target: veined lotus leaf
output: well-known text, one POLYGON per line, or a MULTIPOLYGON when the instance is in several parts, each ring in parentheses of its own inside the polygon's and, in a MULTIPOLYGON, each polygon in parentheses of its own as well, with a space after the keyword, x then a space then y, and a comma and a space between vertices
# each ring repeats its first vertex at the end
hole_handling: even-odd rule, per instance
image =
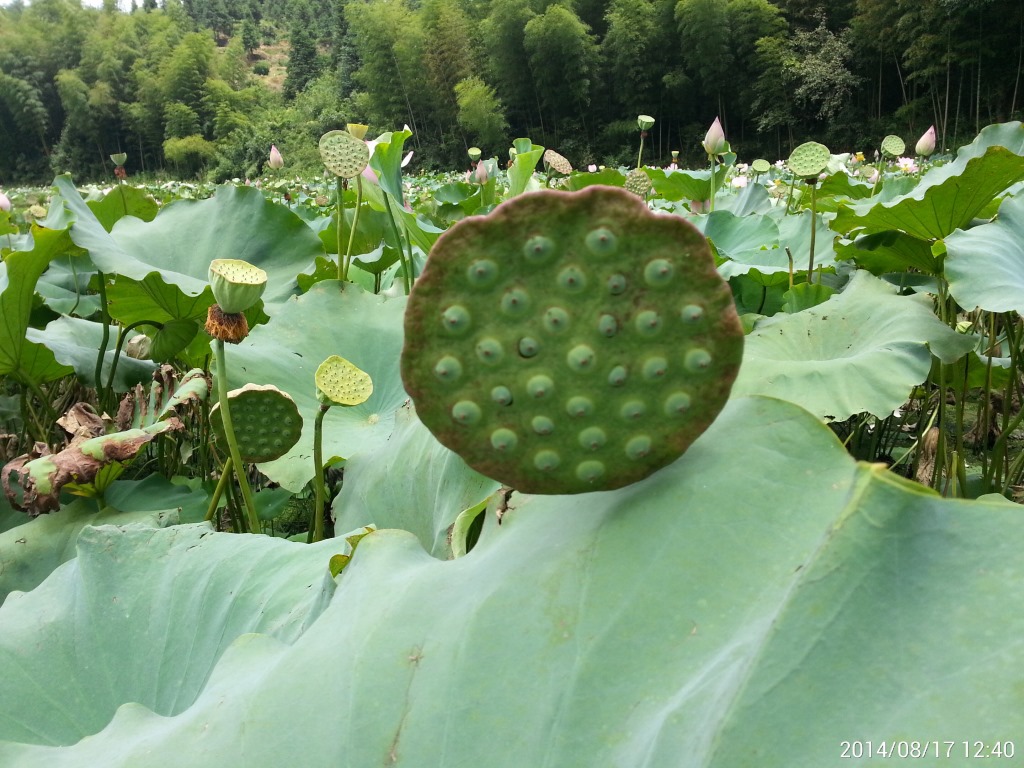
POLYGON ((734 396, 757 394, 773 396, 799 404, 822 418, 843 420, 863 411, 883 418, 905 402, 912 388, 927 379, 933 355, 950 364, 974 347, 975 338, 954 332, 935 317, 929 300, 895 295, 895 288, 863 271, 858 271, 843 292, 818 305, 795 314, 784 314, 763 320, 747 338, 743 364, 734 387, 734 396))
POLYGON ((888 728, 958 740, 1024 731, 1015 670, 1024 666, 1024 615, 1008 610, 1024 588, 1018 557, 1024 545, 1019 506, 1004 501, 947 501, 874 465, 856 464, 819 420, 787 402, 759 398, 734 401, 681 460, 628 489, 568 497, 511 497, 500 527, 490 510, 480 541, 467 556, 446 563, 427 556, 408 532, 378 531, 364 537, 332 596, 324 582, 328 560, 345 544, 329 541, 306 547, 260 537, 213 534, 199 525, 152 531, 89 528, 78 539, 79 556, 32 593, 11 598, 0 610, 0 665, 17 673, 0 676, 0 762, 19 768, 179 768, 184 754, 193 768, 236 765, 270 768, 295 763, 344 766, 636 766, 640 768, 782 768, 835 765, 842 740, 888 728), (154 658, 187 659, 188 663, 157 664, 154 658))
POLYGON ((956 231, 945 239, 946 250, 945 269, 951 295, 967 310, 977 307, 992 312, 1016 312, 1024 315, 1024 195, 1004 200, 1000 207, 998 217, 995 221, 964 231, 956 231))

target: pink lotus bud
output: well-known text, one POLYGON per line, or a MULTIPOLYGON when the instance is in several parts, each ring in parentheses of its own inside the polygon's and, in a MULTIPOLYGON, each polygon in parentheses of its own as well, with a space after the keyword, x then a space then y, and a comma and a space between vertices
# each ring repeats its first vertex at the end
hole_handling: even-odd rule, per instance
POLYGON ((592 173, 597 172, 598 168, 596 164, 590 164, 589 163, 587 171, 592 173))
POLYGON ((482 162, 479 162, 476 167, 475 172, 475 179, 478 184, 483 185, 487 183, 488 179, 488 174, 486 165, 482 162))
POLYGON ((691 200, 689 206, 692 213, 696 213, 698 214, 708 212, 710 208, 710 201, 691 200))
POLYGON ((916 144, 915 150, 918 155, 924 157, 928 157, 935 151, 936 143, 936 132, 933 124, 921 137, 916 144))
POLYGON ((726 143, 724 131, 721 124, 720 119, 716 117, 705 137, 703 144, 705 151, 710 155, 717 155, 723 153, 726 148, 726 143))
POLYGON ((268 164, 270 168, 277 170, 283 168, 284 164, 283 158, 276 145, 272 145, 270 152, 268 164))
POLYGON ((7 195, 0 191, 0 210, 7 212, 11 212, 12 204, 10 200, 7 195))

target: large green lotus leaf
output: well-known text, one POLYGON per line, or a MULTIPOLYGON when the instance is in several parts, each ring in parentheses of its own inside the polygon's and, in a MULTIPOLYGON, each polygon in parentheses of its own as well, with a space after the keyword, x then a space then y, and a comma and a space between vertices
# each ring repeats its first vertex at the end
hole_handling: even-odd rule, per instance
MULTIPOLYGON (((26 332, 26 340, 42 344, 52 351, 58 362, 72 367, 86 385, 96 387, 95 370, 98 351, 102 346, 103 324, 73 317, 63 316, 49 323, 44 330, 29 328, 26 332)), ((125 392, 136 384, 149 381, 156 364, 149 360, 139 360, 128 357, 122 349, 113 380, 113 389, 117 392, 125 392)), ((115 326, 110 328, 102 365, 103 385, 108 381, 112 364, 114 360, 119 328, 115 326)), ((138 332, 128 332, 128 339, 136 336, 138 332)))
POLYGON ((238 636, 257 631, 289 643, 319 614, 325 596, 335 590, 326 567, 332 553, 343 549, 336 541, 325 546, 309 547, 267 537, 214 534, 208 523, 157 529, 140 525, 87 527, 78 534, 77 555, 31 593, 13 593, 0 608, 0 661, 6 673, 0 677, 0 701, 11 702, 0 717, 2 738, 41 744, 71 744, 104 728, 121 704, 135 701, 166 717, 180 713, 191 705, 223 650, 238 636))
MULTIPOLYGON (((180 200, 165 207, 151 223, 131 217, 121 219, 108 234, 66 176, 58 176, 54 183, 68 208, 76 217, 70 233, 76 245, 88 250, 97 269, 120 276, 122 285, 119 302, 131 302, 124 294, 124 284, 136 283, 131 297, 169 312, 167 294, 176 295, 176 302, 188 305, 187 315, 176 309, 173 318, 194 317, 199 312, 192 304, 199 301, 208 307, 213 298, 207 289, 210 261, 226 257, 242 259, 268 272, 268 285, 262 300, 266 303, 280 302, 297 291, 296 275, 312 270, 315 258, 325 253, 318 237, 301 219, 285 207, 266 200, 259 191, 251 187, 221 186, 212 198, 200 201, 180 200)), ((116 301, 110 311, 126 324, 141 319, 170 319, 152 314, 137 318, 138 310, 126 314, 116 301)))
POLYGON ((366 402, 356 406, 330 408, 323 422, 324 456, 349 458, 359 452, 374 450, 387 440, 394 426, 395 412, 407 399, 399 373, 405 298, 389 298, 372 294, 351 283, 330 280, 317 283, 307 293, 279 306, 273 323, 254 328, 245 342, 226 349, 230 387, 237 388, 247 383, 272 384, 289 394, 298 406, 304 422, 302 435, 296 445, 281 459, 259 465, 261 470, 274 481, 297 492, 313 477, 313 432, 315 416, 319 409, 314 378, 316 369, 329 355, 340 355, 371 375, 374 392, 366 402))
POLYGON ((883 203, 872 200, 840 206, 833 225, 837 232, 848 233, 858 228, 868 233, 897 229, 924 240, 939 239, 968 224, 993 198, 1024 177, 1024 156, 1002 146, 989 146, 981 156, 961 153, 955 161, 931 168, 910 192, 890 202, 883 203))
POLYGON ((780 314, 762 321, 746 339, 743 364, 733 390, 733 396, 761 394, 795 402, 822 418, 843 420, 863 411, 883 418, 906 401, 912 388, 927 379, 933 354, 945 363, 952 363, 974 347, 975 338, 957 333, 937 320, 926 298, 898 296, 895 288, 863 271, 858 271, 844 291, 821 304, 796 314, 780 314))
POLYGON ((158 213, 158 206, 155 200, 145 190, 127 185, 120 185, 110 190, 100 201, 88 201, 88 205, 105 230, 109 232, 117 221, 126 216, 133 216, 144 221, 152 221, 158 213))
MULTIPOLYGON (((706 215, 690 215, 685 217, 707 237, 715 252, 720 271, 726 279, 736 274, 742 274, 749 270, 749 264, 761 264, 777 255, 770 252, 778 249, 779 229, 775 221, 768 216, 755 214, 742 217, 728 211, 718 210, 706 215), (729 262, 720 263, 724 259, 729 262)), ((785 262, 784 251, 782 257, 785 262)))
POLYGON ((337 530, 353 530, 371 523, 380 528, 398 528, 414 533, 424 548, 436 557, 450 556, 449 530, 459 513, 484 500, 500 487, 499 483, 470 469, 459 456, 443 446, 420 421, 410 403, 397 410, 394 430, 389 440, 375 451, 358 453, 346 462, 343 488, 334 503, 337 530))
MULTIPOLYGON (((665 199, 671 201, 686 200, 705 201, 710 199, 711 193, 711 170, 678 170, 648 169, 648 173, 655 191, 665 199)), ((719 166, 716 170, 715 181, 715 189, 720 188, 726 174, 725 169, 719 166)))
POLYGON ((178 510, 170 503, 163 509, 154 509, 152 504, 141 503, 125 513, 109 505, 98 511, 95 499, 76 499, 56 512, 29 519, 21 512, 23 523, 0 534, 0 605, 12 591, 28 591, 37 587, 57 566, 75 557, 75 545, 82 530, 88 526, 108 524, 120 525, 137 524, 155 528, 176 524, 178 520, 178 510))
POLYGON ((858 267, 865 269, 876 275, 894 272, 903 272, 911 269, 928 274, 937 274, 940 269, 939 262, 932 252, 931 243, 896 230, 889 230, 857 237, 852 241, 836 247, 837 259, 854 261, 858 267))
MULTIPOLYGON (((1002 501, 952 502, 848 456, 833 435, 810 414, 782 401, 757 398, 733 401, 683 458, 641 482, 616 491, 565 497, 512 497, 500 527, 490 513, 480 543, 467 556, 447 563, 429 557, 408 532, 380 531, 363 539, 326 610, 299 637, 242 636, 224 653, 202 691, 193 687, 219 655, 216 614, 226 615, 233 636, 242 616, 259 612, 267 622, 312 590, 331 542, 288 551, 293 557, 269 563, 265 553, 278 551, 260 537, 213 534, 198 542, 189 528, 137 534, 104 527, 81 537, 79 560, 0 615, 0 646, 20 650, 15 680, 0 699, 7 734, 22 723, 40 724, 19 743, 0 744, 0 761, 15 768, 137 767, 218 766, 410 766, 715 768, 837 766, 843 739, 1012 739, 1024 726, 1017 671, 1024 665, 1024 613, 1014 610, 1024 583, 1018 557, 1024 543, 1020 507, 1002 501), (110 717, 109 702, 132 699, 101 732, 64 749, 36 745, 68 741, 110 717), (268 579, 281 591, 265 597, 268 579)), ((975 764, 959 756, 932 762, 956 767, 975 764)))
POLYGON ((949 281, 949 291, 960 305, 969 309, 977 307, 992 312, 1016 312, 1024 315, 1024 195, 1004 200, 1000 207, 998 217, 995 221, 964 231, 955 232, 945 239, 946 250, 945 273, 949 281))
POLYGON ((71 241, 66 230, 57 231, 33 228, 34 247, 31 251, 12 251, 0 263, 0 375, 6 375, 23 382, 38 383, 56 379, 73 372, 70 367, 58 362, 51 351, 40 343, 29 341, 26 336, 33 304, 36 283, 51 261, 71 248, 71 241))

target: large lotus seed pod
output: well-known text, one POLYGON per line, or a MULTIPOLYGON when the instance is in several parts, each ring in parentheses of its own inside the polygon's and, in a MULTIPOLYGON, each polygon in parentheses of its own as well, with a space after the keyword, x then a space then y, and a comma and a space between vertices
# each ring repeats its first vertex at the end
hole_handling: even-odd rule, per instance
POLYGON ((815 142, 805 142, 794 149, 787 161, 787 166, 796 176, 805 179, 811 179, 816 178, 825 171, 831 156, 829 149, 825 145, 815 142))
POLYGON ((546 167, 558 173, 565 175, 571 174, 573 170, 572 166, 566 158, 553 150, 549 149, 544 151, 542 159, 546 167))
POLYGON ((882 140, 881 147, 882 152, 886 157, 894 158, 903 155, 906 149, 905 143, 902 138, 896 135, 888 135, 882 140))
POLYGON ((624 186, 629 191, 642 198, 645 198, 652 188, 652 183, 649 176, 641 169, 637 168, 627 173, 624 186))
MULTIPOLYGON (((299 439, 302 427, 302 419, 297 406, 290 396, 273 385, 262 385, 249 384, 228 393, 230 414, 241 458, 245 462, 257 463, 271 461, 285 455, 299 439)), ((210 421, 218 440, 223 445, 227 445, 219 403, 210 410, 210 421)))
POLYGON ((209 269, 209 279, 215 300, 225 314, 236 314, 248 310, 258 302, 266 288, 267 272, 245 261, 236 259, 216 259, 211 262, 209 269))
POLYGON ((319 366, 315 374, 315 381, 319 397, 337 405, 352 406, 365 402, 372 394, 373 386, 370 375, 339 355, 332 355, 319 366))
POLYGON ((324 134, 319 140, 319 150, 324 165, 336 176, 344 178, 355 178, 367 167, 370 155, 368 146, 364 141, 347 131, 335 130, 324 134))
POLYGON ((629 191, 597 185, 575 193, 546 190, 509 199, 487 216, 461 220, 438 239, 409 298, 401 367, 404 383, 424 424, 473 468, 522 492, 573 493, 615 488, 637 481, 674 460, 707 428, 726 401, 741 360, 743 336, 729 288, 717 272, 705 238, 681 217, 655 215, 629 191))
POLYGON ((751 164, 751 169, 757 174, 761 174, 768 173, 771 169, 771 165, 767 160, 759 158, 754 160, 751 164))

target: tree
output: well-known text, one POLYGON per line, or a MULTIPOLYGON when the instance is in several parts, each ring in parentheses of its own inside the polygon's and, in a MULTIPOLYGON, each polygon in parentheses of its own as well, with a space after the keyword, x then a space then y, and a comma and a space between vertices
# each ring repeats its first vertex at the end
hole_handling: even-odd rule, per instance
POLYGON ((658 81, 651 76, 655 70, 651 66, 659 41, 658 9, 651 0, 612 0, 607 16, 607 33, 601 44, 607 75, 605 79, 620 114, 648 113, 652 110, 654 91, 658 81))
POLYGON ((713 108, 703 116, 708 123, 715 113, 725 118, 722 94, 724 86, 733 82, 730 76, 733 60, 727 5, 719 0, 680 0, 676 6, 675 15, 678 27, 679 40, 687 68, 707 96, 715 98, 713 108))
POLYGON ((241 32, 241 40, 243 47, 249 56, 253 55, 260 46, 261 42, 259 31, 254 21, 250 18, 246 18, 242 23, 241 32))
POLYGON ((473 76, 460 81, 454 88, 458 106, 458 121, 467 132, 476 139, 476 144, 494 147, 505 141, 509 127, 501 104, 494 89, 478 77, 473 76))
POLYGON ((527 120, 538 104, 529 74, 529 56, 524 45, 525 26, 537 14, 529 7, 528 0, 493 0, 488 15, 480 26, 486 54, 488 81, 494 84, 498 96, 512 114, 522 122, 527 120))
POLYGON ((284 90, 285 98, 294 99, 295 95, 304 88, 307 83, 316 77, 319 72, 318 56, 315 42, 310 31, 310 12, 307 4, 303 1, 298 4, 298 11, 290 27, 289 38, 289 55, 284 90))

